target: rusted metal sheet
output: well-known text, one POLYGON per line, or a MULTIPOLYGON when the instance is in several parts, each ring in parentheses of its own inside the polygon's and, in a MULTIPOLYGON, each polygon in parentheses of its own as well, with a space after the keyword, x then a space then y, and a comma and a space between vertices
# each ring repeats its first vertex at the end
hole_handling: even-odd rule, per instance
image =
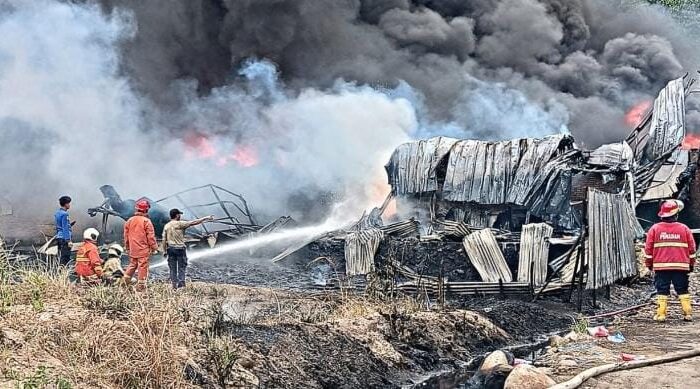
POLYGON ((587 245, 586 243, 589 268, 586 289, 595 289, 612 284, 617 281, 637 274, 635 250, 634 249, 635 227, 629 203, 624 195, 608 193, 589 188, 587 210, 589 233, 587 245))
POLYGON ((345 239, 345 248, 346 274, 350 276, 367 274, 373 272, 375 268, 374 258, 380 243, 383 240, 384 234, 381 230, 374 228, 348 233, 345 239))
POLYGON ((469 259, 481 277, 484 282, 512 282, 512 275, 493 233, 490 229, 484 229, 472 233, 464 238, 463 245, 469 259))
POLYGON ((401 195, 408 194, 416 194, 437 191, 437 166, 457 140, 452 138, 442 137, 437 137, 426 140, 421 140, 400 145, 394 152, 389 162, 385 167, 389 178, 389 182, 395 194, 401 195))
POLYGON ((517 281, 522 282, 531 283, 537 286, 543 285, 546 280, 548 268, 549 244, 549 239, 552 235, 553 231, 552 227, 544 223, 523 225, 520 241, 519 262, 518 268, 517 281), (530 272, 532 266, 532 274, 530 272))

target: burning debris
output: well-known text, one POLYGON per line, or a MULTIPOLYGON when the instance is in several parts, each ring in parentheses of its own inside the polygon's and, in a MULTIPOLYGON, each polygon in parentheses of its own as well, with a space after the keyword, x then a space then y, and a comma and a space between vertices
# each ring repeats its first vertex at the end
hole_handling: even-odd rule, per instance
POLYGON ((348 282, 360 275, 377 275, 391 281, 383 287, 411 292, 423 291, 443 298, 447 295, 504 293, 534 294, 582 285, 587 289, 598 289, 637 275, 635 242, 645 235, 636 213, 663 198, 676 197, 695 181, 681 178, 697 165, 697 152, 680 146, 689 142, 684 122, 684 99, 695 81, 685 77, 670 82, 660 93, 653 105, 638 115, 641 120, 624 142, 604 145, 592 151, 579 149, 570 135, 555 135, 544 138, 491 142, 440 137, 406 143, 396 148, 386 167, 391 194, 382 206, 365 215, 352 227, 310 237, 277 256, 275 262, 284 260, 296 252, 296 258, 328 257, 344 268, 348 282), (314 252, 317 241, 344 241, 343 252, 314 252), (382 219, 383 211, 391 200, 396 202, 397 214, 383 218, 393 223, 386 225, 382 219), (399 246, 404 250, 387 249, 399 246))

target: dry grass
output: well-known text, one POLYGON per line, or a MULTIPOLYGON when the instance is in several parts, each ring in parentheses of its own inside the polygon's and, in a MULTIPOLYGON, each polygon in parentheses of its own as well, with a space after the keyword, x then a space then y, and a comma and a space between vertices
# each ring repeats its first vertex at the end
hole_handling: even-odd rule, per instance
POLYGON ((183 310, 188 305, 182 304, 165 287, 155 286, 146 294, 137 294, 124 289, 99 287, 88 289, 79 289, 67 281, 66 273, 39 269, 20 269, 10 266, 10 251, 0 249, 0 365, 0 386, 9 385, 13 387, 28 388, 53 386, 61 388, 78 387, 169 388, 192 387, 183 374, 185 363, 189 357, 186 346, 190 343, 183 318, 183 310))
MULTIPOLYGON (((409 315, 425 308, 420 301, 408 298, 380 301, 348 293, 311 295, 307 294, 278 293, 267 289, 191 284, 187 290, 175 293, 165 284, 152 283, 147 292, 142 294, 118 287, 79 288, 69 283, 67 273, 52 267, 36 268, 13 268, 8 260, 13 253, 0 247, 0 387, 38 388, 42 387, 75 388, 179 388, 194 387, 197 383, 188 380, 193 361, 204 368, 195 375, 213 376, 211 383, 223 386, 237 381, 236 375, 242 370, 239 361, 248 354, 240 340, 231 336, 231 328, 254 325, 273 326, 285 323, 310 325, 379 316, 409 315)), ((375 340, 375 350, 385 346, 375 340)))

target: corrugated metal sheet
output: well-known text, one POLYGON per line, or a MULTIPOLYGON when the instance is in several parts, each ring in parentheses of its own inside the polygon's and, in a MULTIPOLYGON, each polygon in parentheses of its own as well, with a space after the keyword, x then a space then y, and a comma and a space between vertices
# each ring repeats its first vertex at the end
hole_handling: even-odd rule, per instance
POLYGON ((481 277, 482 281, 489 282, 512 282, 512 275, 493 233, 490 229, 484 229, 472 233, 464 238, 463 245, 469 259, 481 277))
POLYGON ((449 156, 442 198, 449 201, 464 202, 473 202, 481 204, 503 204, 508 203, 524 205, 539 173, 551 159, 557 155, 567 137, 563 135, 555 135, 540 139, 524 139, 491 143, 473 140, 465 140, 455 143, 449 156))
POLYGON ((634 154, 632 148, 625 142, 619 142, 621 143, 607 144, 603 145, 591 152, 587 160, 587 164, 604 167, 612 170, 623 171, 628 171, 631 169, 634 162, 634 154))
POLYGON ((414 219, 410 219, 399 222, 380 227, 384 234, 394 236, 400 237, 417 236, 419 235, 419 222, 414 219))
POLYGON ((459 222, 450 220, 436 220, 435 224, 437 225, 440 231, 449 236, 462 237, 466 236, 471 233, 472 229, 468 225, 463 222, 459 222))
POLYGON ((426 140, 421 140, 400 145, 394 152, 389 162, 385 167, 389 178, 389 182, 395 194, 401 195, 406 194, 414 194, 437 191, 437 180, 436 167, 447 154, 457 140, 452 138, 442 137, 437 137, 426 140))
MULTIPOLYGON (((648 161, 652 161, 662 156, 679 145, 682 141, 685 135, 685 90, 683 78, 679 78, 669 82, 665 88, 661 91, 655 100, 649 131, 649 138, 644 151, 644 155, 648 161)), ((671 160, 675 160, 678 155, 675 153, 671 160)))
POLYGON ((635 227, 631 217, 632 213, 630 206, 623 194, 613 194, 600 191, 590 188, 588 194, 588 217, 589 235, 587 245, 587 253, 589 266, 586 289, 594 289, 613 284, 614 282, 637 274, 635 252, 634 247, 635 227))
POLYGON ((545 284, 548 268, 549 244, 549 239, 552 235, 553 231, 552 227, 543 223, 532 224, 524 225, 521 233, 517 281, 532 283, 537 286, 545 284), (533 272, 531 280, 530 268, 533 264, 533 272))
POLYGON ((374 258, 380 243, 383 240, 384 234, 380 229, 372 228, 350 233, 346 237, 344 251, 346 263, 346 274, 350 276, 367 274, 373 272, 375 268, 374 258))
POLYGON ((648 188, 640 199, 643 201, 662 199, 666 199, 674 196, 678 191, 678 180, 680 176, 687 167, 688 159, 688 151, 683 150, 679 150, 676 156, 676 162, 667 164, 661 165, 648 183, 644 183, 648 188))

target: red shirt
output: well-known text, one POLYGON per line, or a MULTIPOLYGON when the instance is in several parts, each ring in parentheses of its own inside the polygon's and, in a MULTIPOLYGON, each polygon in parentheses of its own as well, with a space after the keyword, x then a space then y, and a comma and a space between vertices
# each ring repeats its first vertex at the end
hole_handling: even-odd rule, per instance
POLYGON ((145 258, 149 257, 151 253, 157 250, 157 244, 153 224, 147 217, 140 213, 137 213, 124 224, 124 238, 125 248, 131 258, 145 258))
POLYGON ((691 266, 695 265, 695 257, 696 245, 691 230, 684 224, 677 222, 660 222, 653 225, 647 234, 645 248, 646 266, 652 268, 656 271, 672 270, 689 271, 691 266))

